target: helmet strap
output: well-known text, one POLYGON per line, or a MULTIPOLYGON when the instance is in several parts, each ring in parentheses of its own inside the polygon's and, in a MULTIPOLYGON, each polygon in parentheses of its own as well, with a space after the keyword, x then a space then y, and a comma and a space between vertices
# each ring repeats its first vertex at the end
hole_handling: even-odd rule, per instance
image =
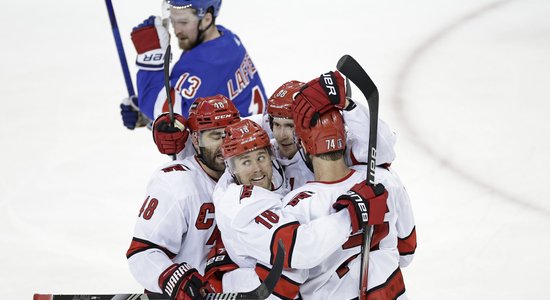
POLYGON ((205 37, 205 33, 209 28, 213 26, 214 22, 214 20, 213 13, 209 10, 206 12, 212 14, 212 20, 208 26, 202 30, 200 28, 200 24, 204 19, 204 17, 201 19, 197 25, 197 31, 198 33, 197 38, 192 48, 194 48, 200 44, 204 42, 205 37))

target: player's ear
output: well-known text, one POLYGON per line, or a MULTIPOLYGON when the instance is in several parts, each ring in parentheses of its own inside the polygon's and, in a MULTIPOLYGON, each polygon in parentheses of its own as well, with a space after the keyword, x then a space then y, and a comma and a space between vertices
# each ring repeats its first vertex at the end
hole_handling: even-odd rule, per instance
POLYGON ((214 20, 213 17, 212 13, 209 11, 208 11, 201 20, 200 29, 201 30, 205 30, 210 27, 211 23, 213 25, 214 20))
POLYGON ((192 143, 198 154, 200 154, 199 141, 198 133, 195 131, 193 131, 191 135, 192 143))

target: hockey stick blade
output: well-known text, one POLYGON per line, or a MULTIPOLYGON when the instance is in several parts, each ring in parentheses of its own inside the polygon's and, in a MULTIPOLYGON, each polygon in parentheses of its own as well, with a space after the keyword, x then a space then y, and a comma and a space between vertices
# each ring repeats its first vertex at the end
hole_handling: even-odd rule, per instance
POLYGON ((376 86, 369 76, 354 58, 349 55, 345 55, 337 62, 337 69, 348 78, 361 90, 367 101, 369 108, 370 119, 369 144, 369 150, 367 162, 369 170, 368 177, 368 182, 370 186, 374 185, 374 171, 376 164, 376 147, 379 98, 378 90, 376 86))
MULTIPOLYGON (((369 151, 367 161, 368 166, 367 185, 374 186, 375 182, 376 154, 377 131, 379 100, 379 96, 377 87, 367 73, 355 59, 349 55, 345 55, 337 62, 337 69, 348 78, 361 90, 367 101, 369 108, 370 123, 369 132, 369 151)), ((366 300, 368 286, 368 270, 369 258, 372 230, 372 226, 368 225, 363 230, 363 243, 361 247, 361 267, 359 291, 359 300, 366 300)))
MULTIPOLYGON (((285 253, 284 246, 281 240, 278 241, 278 246, 273 267, 264 281, 255 289, 248 292, 210 293, 206 295, 205 300, 219 300, 224 299, 229 300, 233 299, 238 300, 262 300, 267 298, 273 291, 282 273, 285 257, 285 253)), ((90 294, 86 295, 62 295, 40 294, 34 294, 33 300, 170 300, 169 298, 163 295, 153 294, 122 294, 100 295, 94 295, 90 294)))

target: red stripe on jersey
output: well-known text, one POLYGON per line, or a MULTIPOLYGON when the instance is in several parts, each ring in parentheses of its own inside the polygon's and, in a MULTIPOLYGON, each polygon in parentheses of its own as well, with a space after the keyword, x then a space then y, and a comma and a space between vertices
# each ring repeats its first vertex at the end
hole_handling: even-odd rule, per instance
POLYGON ((346 274, 350 271, 349 270, 348 264, 360 254, 355 254, 342 263, 337 269, 336 272, 340 279, 346 274))
POLYGON ((176 255, 165 248, 148 241, 137 238, 134 237, 128 250, 127 249, 126 257, 129 258, 135 254, 142 252, 149 249, 158 249, 162 251, 171 259, 175 257, 176 255))
POLYGON ((400 268, 397 268, 389 277, 384 283, 367 291, 367 300, 394 300, 396 299, 405 292, 405 287, 404 282, 400 268))
MULTIPOLYGON (((300 284, 283 275, 282 274, 276 285, 272 294, 280 298, 285 299, 295 299, 299 292, 299 288, 300 284)), ((268 275, 270 269, 263 265, 257 264, 255 270, 259 277, 262 283, 268 275)))
POLYGON ((284 268, 291 268, 291 261, 293 250, 295 243, 297 232, 297 228, 301 225, 297 222, 293 222, 291 223, 285 224, 276 229, 273 235, 271 242, 271 254, 270 263, 273 264, 275 256, 277 252, 277 244, 278 240, 282 240, 285 250, 285 259, 284 268))
POLYGON ((389 224, 388 222, 384 222, 383 224, 374 225, 373 234, 371 242, 371 251, 378 250, 379 250, 379 245, 380 241, 386 237, 389 233, 389 224))
POLYGON ((407 255, 414 254, 417 246, 416 233, 415 227, 414 227, 410 235, 404 238, 398 238, 398 245, 397 245, 400 255, 407 255))
POLYGON ((346 242, 342 245, 342 249, 349 249, 354 247, 361 246, 363 238, 362 237, 362 233, 358 233, 360 234, 357 234, 350 236, 346 242))
MULTIPOLYGON (((175 104, 175 91, 172 87, 172 89, 170 89, 170 97, 172 105, 173 108, 175 104)), ((163 105, 162 112, 168 112, 170 111, 169 107, 169 103, 167 97, 163 105)))

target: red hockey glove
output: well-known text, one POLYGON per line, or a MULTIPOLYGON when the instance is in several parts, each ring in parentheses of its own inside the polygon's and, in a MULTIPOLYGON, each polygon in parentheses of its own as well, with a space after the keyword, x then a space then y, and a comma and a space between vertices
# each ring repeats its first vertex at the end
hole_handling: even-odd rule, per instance
POLYGON ((332 206, 338 211, 344 208, 347 208, 350 214, 352 226, 352 232, 355 232, 367 225, 372 225, 383 224, 385 214, 387 211, 387 204, 388 192, 382 184, 378 184, 373 187, 367 186, 365 181, 364 181, 355 185, 345 194, 338 197, 336 202, 332 206))
POLYGON ((167 154, 169 155, 176 154, 183 150, 189 135, 189 131, 187 129, 187 122, 183 116, 174 113, 174 124, 170 126, 170 118, 169 113, 164 113, 155 120, 153 127, 153 139, 159 151, 163 154, 167 154))
POLYGON ((337 71, 333 72, 331 71, 320 76, 307 83, 296 96, 293 105, 293 119, 296 124, 301 124, 302 127, 309 128, 315 124, 320 115, 334 107, 342 110, 345 106, 346 99, 345 86, 345 81, 341 74, 337 71))
MULTIPOLYGON (((226 250, 220 235, 218 234, 215 243, 214 247, 212 247, 207 257, 207 261, 204 274, 205 279, 209 281, 216 290, 222 290, 222 279, 224 274, 238 268, 238 265, 235 264, 229 256, 226 250)), ((219 229, 215 231, 219 234, 219 229)))
POLYGON ((131 38, 138 54, 136 60, 136 64, 139 69, 151 71, 158 71, 163 70, 164 54, 170 40, 170 36, 167 29, 163 27, 161 18, 157 16, 150 16, 150 17, 134 28, 131 34, 131 38))
POLYGON ((159 280, 159 285, 162 289, 164 294, 170 297, 171 300, 189 300, 204 299, 207 293, 211 293, 216 292, 212 286, 201 276, 195 268, 193 268, 185 262, 180 264, 173 264, 160 275, 159 280))

